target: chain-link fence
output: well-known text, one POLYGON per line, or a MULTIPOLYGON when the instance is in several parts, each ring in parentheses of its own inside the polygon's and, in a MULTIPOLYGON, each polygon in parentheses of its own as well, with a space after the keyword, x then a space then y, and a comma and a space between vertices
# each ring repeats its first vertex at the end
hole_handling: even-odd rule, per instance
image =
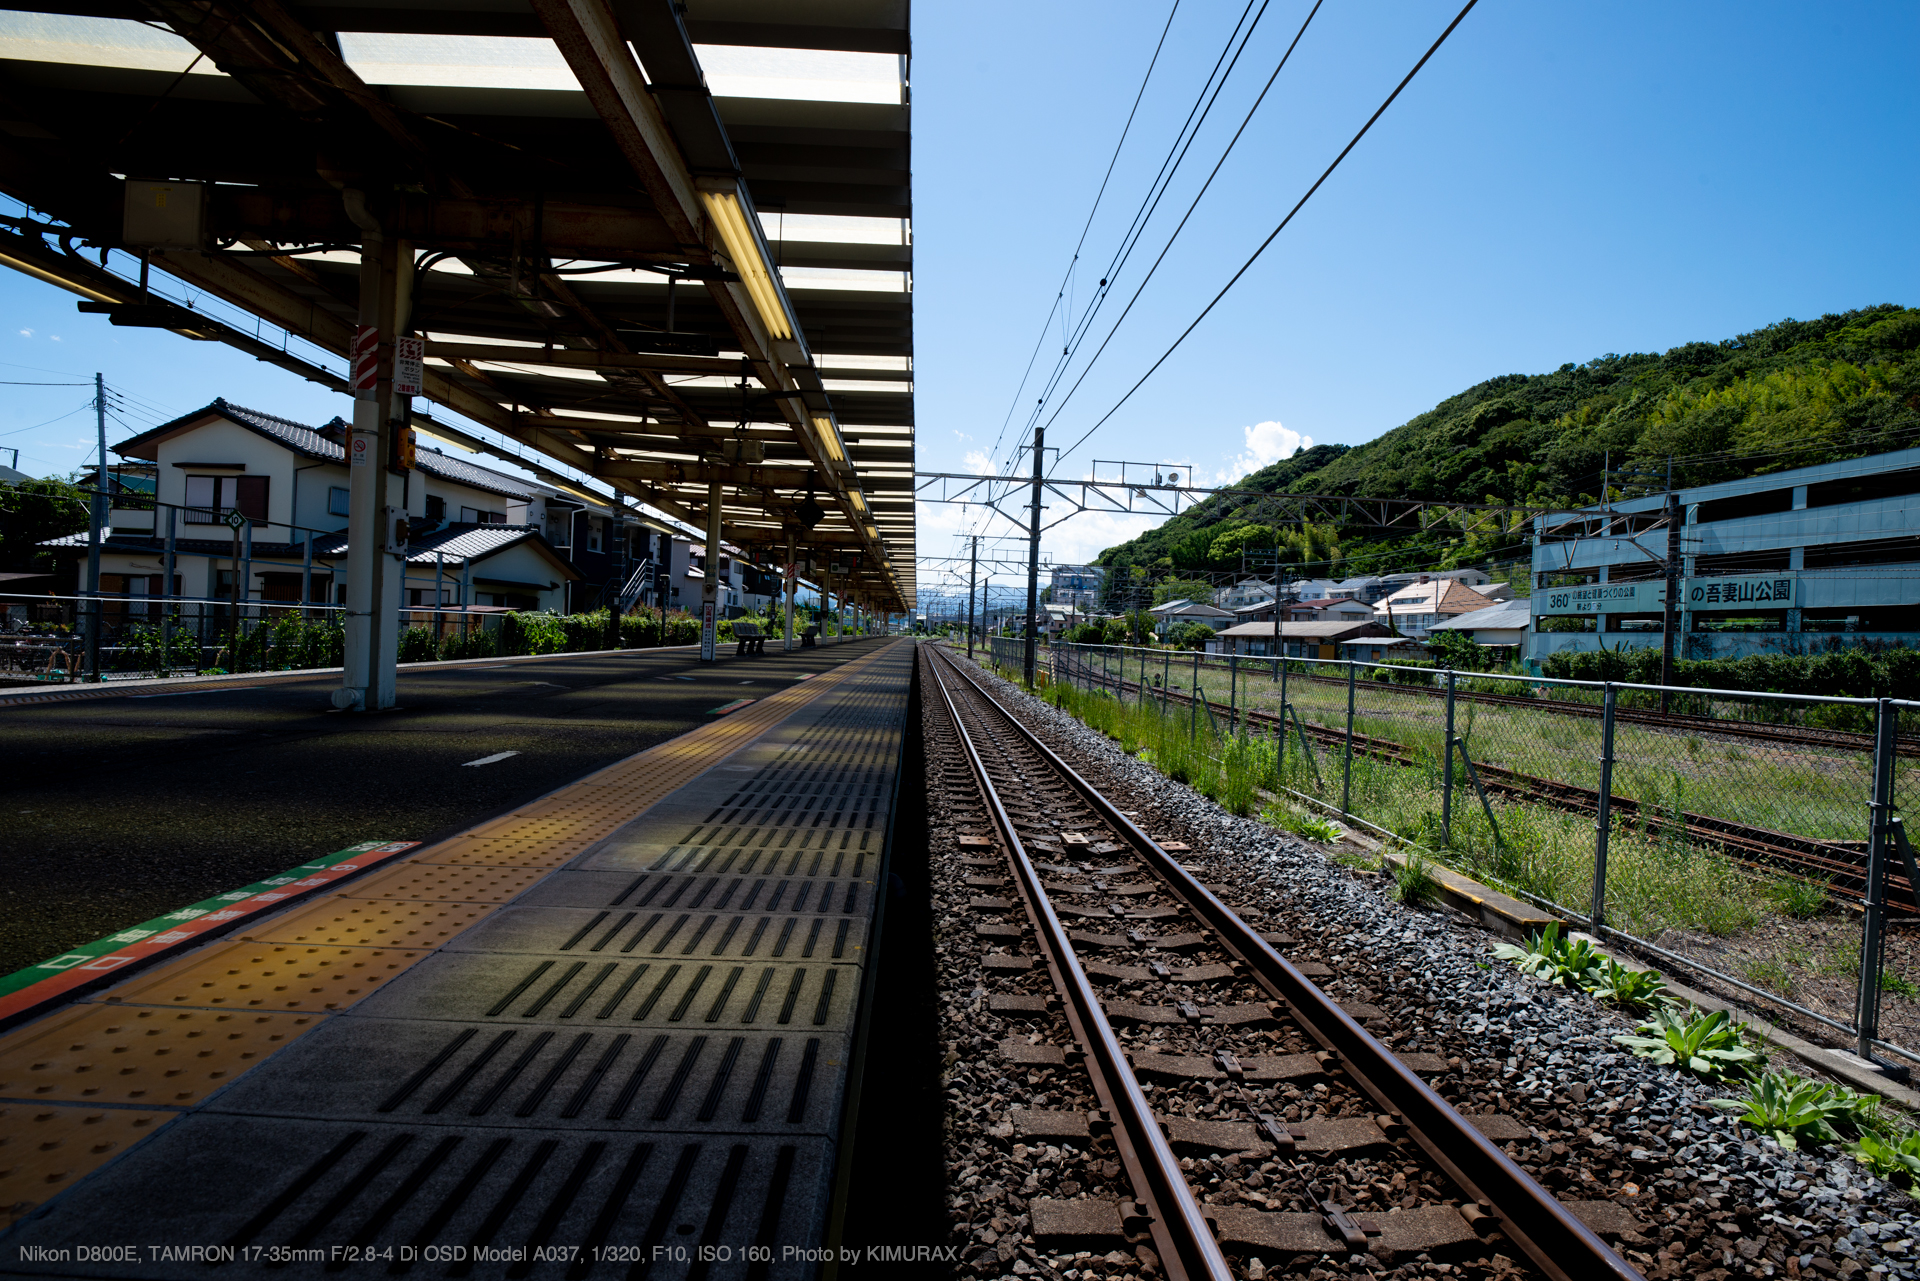
MULTIPOLYGON (((1843 1034, 1857 1049, 1891 1048, 1920 1062, 1920 869, 1907 867, 1896 797, 1920 758, 1920 702, 1672 688, 1480 674, 1354 661, 1208 655, 1183 650, 1052 645, 1037 666, 1057 701, 1118 736, 1148 742, 1158 765, 1178 754, 1142 716, 1187 734, 1205 762, 1187 767, 1197 779, 1264 752, 1272 767, 1257 788, 1269 820, 1310 832, 1330 816, 1385 845, 1437 859, 1597 932, 1630 944, 1658 963, 1682 965, 1707 986, 1764 997, 1785 1024, 1843 1034)), ((1022 640, 994 638, 990 661, 1012 673, 1020 670, 1022 640)))

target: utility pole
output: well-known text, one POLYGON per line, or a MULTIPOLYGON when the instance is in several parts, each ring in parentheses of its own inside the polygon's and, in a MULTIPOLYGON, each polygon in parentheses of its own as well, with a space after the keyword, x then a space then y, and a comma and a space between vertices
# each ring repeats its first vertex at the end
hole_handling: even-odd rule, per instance
POLYGON ((1030 536, 1027 605, 1027 623, 1023 673, 1026 684, 1031 688, 1035 679, 1037 637, 1038 581, 1038 557, 1042 507, 1041 502, 1044 449, 1044 426, 1036 425, 1033 444, 1032 505, 1030 517, 1030 536))
MULTIPOLYGON (((1666 560, 1666 596, 1663 633, 1663 648, 1660 683, 1664 687, 1672 685, 1678 621, 1682 562, 1681 509, 1678 495, 1672 491, 1670 479, 1666 507, 1668 533, 1666 560)), ((1663 687, 1659 699, 1659 710, 1664 714, 1668 707, 1668 694, 1663 687)))
POLYGON ((967 651, 969 660, 973 660, 974 650, 975 596, 977 580, 978 558, 978 545, 979 539, 977 535, 971 539, 971 560, 967 617, 967 651))
POLYGON ((100 581, 101 545, 107 514, 106 490, 108 479, 105 439, 105 407, 103 374, 97 372, 95 380, 98 463, 95 486, 90 505, 90 522, 87 565, 86 679, 96 682, 100 680, 100 655, 103 619, 99 595, 100 581))

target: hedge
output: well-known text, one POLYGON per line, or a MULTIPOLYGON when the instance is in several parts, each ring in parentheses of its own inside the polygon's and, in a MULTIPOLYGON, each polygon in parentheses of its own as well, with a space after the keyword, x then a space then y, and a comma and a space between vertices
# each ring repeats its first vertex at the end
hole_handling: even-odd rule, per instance
MULTIPOLYGON (((1735 659, 1675 660, 1671 684, 1682 687, 1846 697, 1911 697, 1920 687, 1920 650, 1893 647, 1874 652, 1862 646, 1804 655, 1758 655, 1735 659)), ((1543 660, 1542 673, 1549 678, 1659 684, 1662 654, 1657 648, 1556 653, 1543 660)))

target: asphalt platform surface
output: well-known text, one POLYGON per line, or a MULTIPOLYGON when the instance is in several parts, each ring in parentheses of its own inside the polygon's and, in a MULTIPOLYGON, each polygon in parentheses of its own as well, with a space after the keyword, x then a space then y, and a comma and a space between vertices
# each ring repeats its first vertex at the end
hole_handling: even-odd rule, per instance
POLYGON ((203 690, 0 708, 0 975, 168 911, 280 872, 303 861, 365 841, 438 840, 711 720, 713 710, 739 699, 764 697, 888 643, 874 638, 825 647, 700 663, 695 649, 556 657, 497 665, 401 669, 396 709, 376 714, 335 712, 328 701, 337 677, 244 689, 203 690), (504 751, 518 754, 485 766, 466 764, 504 751))

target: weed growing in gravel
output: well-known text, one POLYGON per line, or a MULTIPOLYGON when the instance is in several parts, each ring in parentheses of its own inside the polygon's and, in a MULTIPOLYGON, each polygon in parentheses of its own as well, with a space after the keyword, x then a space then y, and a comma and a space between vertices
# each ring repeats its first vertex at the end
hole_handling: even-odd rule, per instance
POLYGON ((1637 1034, 1617 1036, 1613 1039, 1639 1056, 1657 1063, 1677 1066, 1714 1081, 1736 1081, 1746 1078, 1758 1063, 1764 1062, 1760 1054, 1744 1045, 1743 1026, 1724 1011, 1704 1012, 1666 1008, 1656 1010, 1649 1021, 1635 1030, 1637 1034))
POLYGON ((1920 1132, 1910 1131, 1882 1134, 1865 1132, 1845 1150, 1861 1165, 1880 1177, 1907 1189, 1910 1195, 1914 1194, 1916 1182, 1920 1182, 1920 1132))
POLYGON ((1441 893, 1439 882, 1433 877, 1431 864, 1416 851, 1409 851, 1404 861, 1393 868, 1393 897, 1404 904, 1415 907, 1424 906, 1438 899, 1441 893))
POLYGON ((1602 957, 1587 939, 1563 938, 1560 934, 1560 922, 1554 921, 1540 934, 1533 936, 1526 947, 1510 944, 1497 945, 1494 950, 1495 958, 1509 961, 1522 972, 1559 986, 1573 985, 1584 989, 1586 974, 1600 964, 1602 957))
POLYGON ((1601 965, 1589 970, 1584 980, 1590 992, 1599 999, 1627 1009, 1647 1010, 1666 1003, 1666 986, 1660 974, 1654 971, 1636 969, 1621 964, 1612 958, 1606 958, 1601 965))
POLYGON ((1784 876, 1768 887, 1768 897, 1777 910, 1790 917, 1799 920, 1810 919, 1824 913, 1829 906, 1830 887, 1824 883, 1806 880, 1792 876, 1784 876))
POLYGON ((1844 1134, 1872 1134, 1883 1130, 1877 1100, 1836 1084, 1811 1081, 1791 1073, 1764 1073, 1749 1083, 1746 1097, 1711 1100, 1713 1106, 1740 1114, 1737 1119, 1789 1149, 1795 1149, 1803 1142, 1828 1143, 1837 1141, 1844 1134))

